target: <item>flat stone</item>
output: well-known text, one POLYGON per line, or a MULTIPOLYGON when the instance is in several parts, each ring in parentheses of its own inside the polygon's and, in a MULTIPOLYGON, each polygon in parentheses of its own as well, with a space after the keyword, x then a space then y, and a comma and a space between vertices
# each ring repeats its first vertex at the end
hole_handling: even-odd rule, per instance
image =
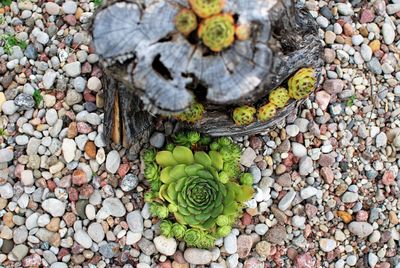
POLYGON ((266 235, 266 240, 269 242, 274 243, 272 244, 284 245, 286 238, 287 240, 287 235, 285 227, 282 225, 278 224, 269 229, 266 235))
POLYGON ((76 77, 80 75, 81 71, 81 63, 78 61, 70 63, 69 63, 64 66, 64 70, 68 76, 72 77, 76 77))
POLYGON ((139 210, 135 210, 137 211, 133 211, 127 214, 126 219, 127 222, 130 230, 135 233, 139 233, 143 232, 144 228, 143 218, 139 210))
POLYGON ((106 168, 110 173, 115 174, 117 171, 119 167, 120 163, 120 157, 117 151, 116 150, 112 150, 112 151, 108 153, 106 160, 106 168))
POLYGON ((58 15, 60 11, 60 6, 58 4, 51 2, 47 2, 45 5, 45 9, 48 14, 53 15, 58 15))
POLYGON ((88 234, 88 233, 81 229, 80 229, 76 231, 74 235, 74 240, 79 244, 86 249, 90 249, 93 243, 93 242, 91 238, 88 234))
POLYGON ((320 238, 319 244, 322 251, 326 252, 330 252, 334 250, 337 246, 337 242, 336 241, 332 239, 322 238, 321 240, 320 238))
POLYGON ((358 222, 352 221, 348 226, 349 231, 354 234, 361 238, 369 236, 373 231, 373 226, 370 224, 366 222, 358 222))
POLYGON ((247 167, 251 167, 253 164, 253 162, 257 156, 255 152, 252 148, 248 147, 249 148, 246 148, 241 157, 240 162, 243 166, 247 167))
POLYGON ((63 141, 62 145, 62 149, 64 160, 68 163, 69 163, 74 160, 76 152, 76 144, 74 140, 72 139, 64 138, 63 141))
POLYGON ((3 148, 5 149, 0 149, 0 163, 6 163, 13 160, 14 158, 14 153, 12 149, 10 148, 3 148))
POLYGON ((109 243, 104 244, 99 247, 99 251, 102 256, 107 259, 110 259, 116 256, 119 252, 119 246, 117 243, 111 242, 109 243))
POLYGON ((280 201, 278 205, 278 208, 282 211, 283 211, 287 210, 290 206, 296 195, 296 192, 294 190, 290 190, 290 191, 286 193, 286 194, 280 201))
POLYGON ((202 249, 193 248, 189 248, 185 250, 184 255, 185 260, 191 264, 200 265, 205 265, 210 263, 212 259, 212 254, 210 251, 202 249))
POLYGON ((109 212, 110 215, 116 217, 122 217, 125 215, 126 211, 125 207, 124 206, 121 201, 117 198, 113 198, 111 197, 105 199, 102 204, 104 209, 109 212))
POLYGON ((64 215, 66 207, 66 204, 59 200, 54 198, 50 198, 45 200, 42 202, 42 207, 45 211, 49 213, 54 217, 60 217, 64 215))
POLYGON ((154 238, 154 243, 157 250, 157 251, 166 256, 171 256, 176 252, 177 244, 176 240, 173 238, 167 238, 163 236, 158 236, 154 238))
POLYGON ((239 254, 239 258, 243 259, 247 257, 250 253, 252 248, 253 242, 253 240, 251 236, 249 235, 240 235, 237 240, 237 253, 239 254))
POLYGON ((94 242, 99 243, 104 239, 105 235, 103 228, 101 224, 97 222, 94 222, 90 224, 88 228, 88 234, 94 242))
POLYGON ((357 199, 359 198, 358 193, 351 192, 347 192, 342 195, 341 200, 345 203, 353 203, 359 200, 357 199))

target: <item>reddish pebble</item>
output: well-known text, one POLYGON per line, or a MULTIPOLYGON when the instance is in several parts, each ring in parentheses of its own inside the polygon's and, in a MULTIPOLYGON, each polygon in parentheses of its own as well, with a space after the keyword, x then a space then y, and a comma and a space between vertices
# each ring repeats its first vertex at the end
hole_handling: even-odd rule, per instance
POLYGON ((83 122, 78 122, 77 124, 77 128, 78 132, 83 134, 87 134, 93 131, 92 130, 92 129, 87 123, 83 122))
POLYGON ((315 267, 315 259, 310 255, 311 254, 307 252, 302 254, 301 254, 296 257, 295 262, 296 268, 311 268, 315 267))
POLYGON ((77 21, 74 15, 66 15, 64 18, 64 20, 67 24, 71 26, 75 26, 77 22, 77 21))
POLYGON ((128 172, 130 170, 130 166, 129 163, 124 163, 120 165, 117 172, 118 174, 121 178, 125 176, 128 172))
POLYGON ((89 198, 89 197, 93 194, 94 190, 93 186, 90 184, 86 184, 82 186, 79 189, 79 194, 83 197, 89 198))
POLYGON ((47 182, 47 188, 48 188, 50 192, 54 192, 54 191, 57 186, 54 181, 50 180, 48 181, 47 182))
POLYGON ((375 15, 372 10, 368 9, 364 9, 361 14, 360 23, 368 23, 372 22, 375 18, 375 15))
POLYGON ((85 90, 83 95, 86 102, 94 102, 96 101, 96 97, 92 94, 91 93, 89 90, 85 90))
POLYGON ((79 196, 77 189, 71 187, 71 188, 68 189, 69 200, 73 202, 78 200, 78 194, 79 196))
POLYGON ((332 184, 334 179, 334 175, 332 169, 329 167, 323 167, 322 169, 321 167, 320 174, 327 184, 332 184))
POLYGON ((91 65, 89 64, 91 63, 86 62, 82 65, 81 72, 81 73, 86 74, 87 74, 91 73, 92 69, 91 65))
POLYGON ((367 221, 369 216, 367 211, 361 210, 356 214, 356 220, 359 222, 365 222, 367 221))
POLYGON ((392 171, 388 170, 387 172, 386 170, 383 176, 381 181, 383 184, 388 186, 394 183, 395 179, 394 175, 392 171))
POLYGON ((70 212, 67 212, 63 217, 63 219, 68 227, 72 226, 75 222, 76 221, 76 217, 74 213, 70 212))
POLYGON ((261 263, 258 259, 254 258, 251 258, 247 260, 244 263, 244 264, 243 268, 262 268, 264 267, 263 263, 261 263))
POLYGON ((35 254, 30 255, 26 257, 22 260, 22 266, 25 267, 39 267, 41 264, 41 259, 40 255, 35 253, 35 254))
POLYGON ((249 213, 244 213, 242 218, 241 221, 242 219, 242 224, 246 226, 251 224, 252 223, 252 219, 251 215, 247 214, 249 213))

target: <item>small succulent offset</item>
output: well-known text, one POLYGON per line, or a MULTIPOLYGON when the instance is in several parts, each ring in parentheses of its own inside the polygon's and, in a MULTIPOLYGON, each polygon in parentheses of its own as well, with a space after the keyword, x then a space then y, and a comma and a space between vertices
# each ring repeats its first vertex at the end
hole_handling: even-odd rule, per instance
POLYGON ((197 37, 201 40, 204 45, 214 52, 219 52, 232 45, 235 40, 235 38, 240 41, 248 39, 251 33, 251 25, 247 23, 243 24, 235 25, 235 21, 233 15, 228 13, 223 13, 223 9, 227 0, 189 0, 190 9, 183 8, 175 17, 175 23, 176 29, 186 37, 190 36, 197 28, 197 37))
POLYGON ((258 109, 257 117, 259 121, 266 121, 272 118, 276 115, 277 106, 274 104, 270 102, 271 103, 268 103, 258 109))
POLYGON ((204 110, 204 106, 200 103, 193 103, 188 109, 181 113, 177 115, 176 114, 176 119, 190 123, 195 123, 201 120, 203 116, 204 110))
POLYGON ((219 52, 224 49, 232 45, 235 39, 235 29, 233 16, 229 14, 219 14, 208 18, 203 21, 200 25, 198 32, 199 37, 208 48, 214 52, 219 52))
POLYGON ((248 125, 254 122, 255 121, 254 116, 256 113, 256 109, 253 107, 247 105, 243 105, 245 106, 237 107, 233 112, 233 119, 237 126, 241 126, 248 125))
POLYGON ((189 0, 190 5, 194 12, 201 18, 207 18, 213 15, 217 14, 221 12, 225 4, 225 0, 189 0))
POLYGON ((286 106, 290 98, 288 90, 283 87, 278 87, 271 92, 269 96, 269 101, 279 108, 282 108, 286 106))
POLYGON ((239 164, 241 149, 228 138, 220 138, 215 141, 192 132, 185 134, 179 134, 179 142, 186 145, 174 144, 165 150, 157 152, 153 149, 148 150, 142 157, 145 164, 145 176, 150 183, 151 191, 146 194, 146 201, 150 203, 150 211, 152 215, 161 219, 160 228, 161 234, 167 237, 174 237, 179 240, 185 241, 189 247, 210 248, 214 246, 216 239, 227 236, 231 232, 232 226, 240 215, 243 207, 243 203, 249 200, 253 194, 253 178, 251 174, 247 173, 242 174, 239 164), (202 148, 203 150, 194 151, 194 148, 202 148))
POLYGON ((308 96, 315 88, 317 81, 317 75, 314 69, 312 68, 301 68, 295 75, 290 78, 288 83, 289 87, 289 93, 290 97, 295 98, 293 99, 299 100, 304 98, 308 96))
POLYGON ((196 29, 198 25, 197 22, 197 18, 195 14, 191 10, 187 9, 182 9, 177 15, 175 19, 175 23, 177 30, 186 36, 188 35, 196 29))

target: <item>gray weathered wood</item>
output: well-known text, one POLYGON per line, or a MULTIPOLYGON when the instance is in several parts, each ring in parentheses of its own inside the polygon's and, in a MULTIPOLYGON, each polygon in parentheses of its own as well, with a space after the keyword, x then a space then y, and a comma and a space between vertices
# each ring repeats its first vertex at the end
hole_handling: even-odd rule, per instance
MULTIPOLYGON (((209 53, 201 43, 191 42, 175 30, 174 19, 181 6, 188 6, 187 0, 134 0, 116 1, 107 1, 96 13, 92 25, 93 45, 100 56, 106 73, 126 86, 123 97, 134 94, 140 97, 145 109, 154 114, 163 113, 171 114, 180 112, 189 106, 196 98, 202 102, 206 109, 203 120, 192 127, 212 135, 230 135, 253 134, 264 130, 294 110, 300 102, 294 102, 277 112, 277 116, 269 122, 257 122, 245 127, 236 127, 230 115, 235 106, 251 103, 256 106, 263 105, 269 92, 284 82, 299 69, 305 67, 313 67, 319 72, 322 65, 322 45, 319 39, 317 25, 308 12, 291 0, 227 0, 224 11, 236 14, 240 23, 251 22, 252 32, 251 39, 244 41, 237 41, 230 47, 219 53, 209 53)), ((127 131, 132 136, 137 130, 127 131)))

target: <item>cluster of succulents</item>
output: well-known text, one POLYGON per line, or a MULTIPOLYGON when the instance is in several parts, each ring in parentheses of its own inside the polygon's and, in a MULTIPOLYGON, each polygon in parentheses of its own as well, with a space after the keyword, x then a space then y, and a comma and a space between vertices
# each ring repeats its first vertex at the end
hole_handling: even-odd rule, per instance
POLYGON ((195 102, 187 109, 183 112, 175 116, 175 118, 181 121, 187 122, 192 124, 197 122, 201 120, 203 116, 204 110, 204 106, 200 103, 195 102))
POLYGON ((314 90, 317 82, 317 76, 315 70, 311 68, 302 68, 291 77, 288 82, 288 89, 283 87, 279 87, 270 92, 268 100, 270 101, 257 109, 254 107, 246 105, 235 108, 233 112, 233 119, 237 126, 246 126, 256 121, 255 116, 257 112, 257 120, 261 121, 265 121, 269 120, 275 116, 278 108, 284 108, 291 98, 298 100, 305 98, 314 90))
POLYGON ((225 0, 189 0, 189 2, 191 9, 187 9, 185 8, 180 10, 175 19, 175 23, 177 30, 186 36, 188 36, 197 29, 197 35, 202 41, 204 45, 214 52, 219 52, 232 45, 235 40, 235 34, 238 41, 239 40, 244 40, 250 37, 250 25, 235 25, 233 14, 222 13, 225 4, 225 0))
POLYGON ((174 142, 167 144, 165 149, 158 152, 154 149, 147 150, 142 157, 145 164, 145 176, 150 185, 150 191, 145 194, 145 201, 150 203, 150 211, 154 217, 161 219, 160 228, 161 234, 167 237, 172 237, 185 242, 189 247, 210 248, 214 246, 216 239, 227 236, 231 231, 233 225, 241 214, 244 203, 253 196, 253 176, 249 173, 242 173, 239 163, 241 149, 228 138, 220 138, 213 140, 207 136, 203 136, 196 132, 180 133, 175 138, 174 142))

